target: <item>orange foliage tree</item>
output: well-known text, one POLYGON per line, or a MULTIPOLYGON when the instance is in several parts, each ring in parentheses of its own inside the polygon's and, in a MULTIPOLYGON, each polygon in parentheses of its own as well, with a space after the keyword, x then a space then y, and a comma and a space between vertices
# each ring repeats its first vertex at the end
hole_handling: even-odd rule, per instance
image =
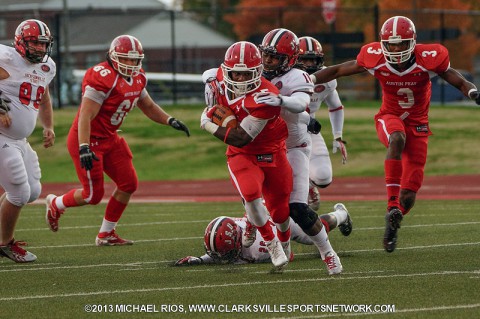
MULTIPOLYGON (((478 33, 478 17, 468 15, 468 10, 479 8, 478 0, 379 0, 375 1, 367 0, 337 0, 337 18, 334 29, 338 32, 356 32, 360 31, 364 33, 366 43, 379 40, 374 22, 373 7, 378 4, 379 12, 379 26, 388 18, 395 15, 403 15, 412 19, 418 31, 427 30, 439 36, 441 27, 458 30, 460 35, 453 39, 446 39, 443 43, 449 50, 453 66, 460 69, 473 70, 473 57, 480 51, 480 42, 476 38, 476 29, 478 33)), ((223 18, 232 24, 234 33, 239 40, 244 40, 253 35, 262 35, 274 28, 283 27, 291 30, 300 36, 307 34, 322 33, 327 33, 331 31, 330 26, 325 23, 322 16, 322 0, 239 0, 234 13, 225 14, 223 18)), ((439 42, 439 40, 432 40, 429 42, 439 42)))

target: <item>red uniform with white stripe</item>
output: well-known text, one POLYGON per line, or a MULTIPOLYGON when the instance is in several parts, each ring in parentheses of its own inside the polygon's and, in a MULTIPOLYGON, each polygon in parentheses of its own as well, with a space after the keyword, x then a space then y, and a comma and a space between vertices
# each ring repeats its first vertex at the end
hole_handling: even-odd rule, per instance
POLYGON ((68 136, 67 145, 70 154, 75 166, 79 179, 83 186, 83 198, 91 204, 97 203, 102 199, 104 192, 104 172, 114 181, 119 189, 124 192, 132 193, 136 190, 138 183, 137 175, 132 163, 132 154, 125 140, 117 134, 117 132, 127 115, 134 107, 146 85, 147 79, 143 71, 133 76, 127 80, 117 72, 105 61, 87 70, 82 85, 82 94, 88 86, 105 96, 98 114, 91 122, 90 148, 100 160, 94 162, 92 170, 88 171, 80 167, 78 133, 78 119, 81 106, 74 120, 68 136))
MULTIPOLYGON (((268 119, 268 122, 261 132, 248 144, 241 148, 229 145, 226 152, 228 166, 232 181, 242 197, 248 202, 263 197, 267 208, 274 222, 283 223, 289 216, 289 195, 292 189, 292 171, 287 159, 285 141, 288 135, 286 123, 280 116, 280 108, 256 103, 254 99, 255 94, 261 91, 266 91, 278 94, 278 88, 262 77, 260 87, 254 91, 231 101, 226 95, 220 95, 218 103, 232 108, 239 123, 249 115, 262 119, 268 119)), ((217 78, 223 87, 223 75, 221 69, 217 73, 217 78)))
POLYGON ((392 132, 399 131, 406 132, 406 142, 402 157, 403 174, 401 180, 402 188, 408 189, 417 192, 423 182, 424 168, 426 162, 428 138, 431 134, 428 124, 428 115, 431 93, 431 78, 446 71, 450 65, 448 50, 440 44, 417 44, 414 50, 415 62, 407 69, 400 72, 387 63, 382 52, 380 43, 376 42, 363 46, 357 58, 357 64, 364 67, 370 73, 378 79, 382 88, 383 96, 381 108, 375 116, 378 137, 384 145, 388 146, 389 137, 392 132))

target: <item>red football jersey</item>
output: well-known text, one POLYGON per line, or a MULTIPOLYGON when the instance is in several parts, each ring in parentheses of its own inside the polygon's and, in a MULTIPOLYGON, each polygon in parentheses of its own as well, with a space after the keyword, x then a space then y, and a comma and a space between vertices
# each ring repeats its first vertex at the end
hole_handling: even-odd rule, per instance
POLYGON ((383 95, 381 108, 377 115, 390 114, 402 117, 407 125, 413 125, 426 124, 428 121, 428 114, 431 95, 431 78, 446 71, 450 65, 448 50, 443 46, 439 44, 417 44, 414 50, 415 62, 410 68, 401 72, 393 68, 385 59, 381 50, 381 45, 378 41, 363 46, 357 57, 357 64, 364 67, 370 73, 378 79, 381 85, 383 95))
MULTIPOLYGON (((257 118, 264 119, 268 119, 268 123, 260 133, 250 143, 245 146, 240 148, 229 145, 226 154, 233 155, 238 153, 251 154, 271 154, 281 149, 285 149, 285 141, 288 135, 288 130, 285 122, 280 116, 281 107, 273 107, 269 105, 256 103, 254 99, 255 94, 261 91, 279 94, 278 89, 266 79, 262 77, 260 87, 256 90, 236 99, 230 101, 226 95, 219 95, 219 103, 232 109, 239 123, 246 117, 250 115, 257 118)), ((218 68, 217 78, 223 88, 223 92, 226 92, 223 82, 222 68, 218 68)))
MULTIPOLYGON (((87 70, 82 83, 82 96, 87 86, 105 94, 105 98, 98 114, 91 122, 91 136, 102 137, 107 137, 112 136, 121 125, 126 116, 134 107, 147 83, 147 79, 143 71, 127 80, 117 72, 105 61, 87 70)), ((78 118, 81 106, 72 125, 74 129, 78 130, 78 118)))

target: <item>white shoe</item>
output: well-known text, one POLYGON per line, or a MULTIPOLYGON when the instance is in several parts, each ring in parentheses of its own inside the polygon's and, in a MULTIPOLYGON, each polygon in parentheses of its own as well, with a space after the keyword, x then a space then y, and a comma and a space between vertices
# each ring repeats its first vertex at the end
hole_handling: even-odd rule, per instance
POLYGON ((325 259, 323 259, 327 267, 327 268, 329 275, 333 275, 341 273, 343 269, 342 265, 338 256, 334 251, 330 251, 325 255, 325 259))
POLYGON ((320 194, 317 187, 313 185, 310 185, 308 197, 308 204, 311 209, 315 211, 318 211, 320 207, 320 194))
POLYGON ((334 209, 335 211, 340 210, 342 210, 346 212, 347 216, 346 221, 341 224, 338 225, 339 231, 345 236, 349 236, 353 229, 352 220, 344 204, 340 203, 338 203, 334 205, 334 209))
POLYGON ((281 271, 288 263, 288 259, 279 240, 275 237, 272 241, 265 243, 267 244, 267 248, 271 258, 272 263, 276 269, 277 271, 281 271))
POLYGON ((247 220, 246 221, 246 227, 242 235, 242 246, 246 248, 252 246, 256 239, 257 227, 247 220))

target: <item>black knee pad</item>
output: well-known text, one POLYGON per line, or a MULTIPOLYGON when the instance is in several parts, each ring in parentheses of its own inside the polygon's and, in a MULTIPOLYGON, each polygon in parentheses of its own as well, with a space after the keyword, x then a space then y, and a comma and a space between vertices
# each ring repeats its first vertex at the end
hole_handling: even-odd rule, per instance
POLYGON ((309 230, 316 222, 318 220, 318 216, 316 212, 309 208, 307 204, 303 203, 289 203, 290 213, 290 217, 305 231, 309 230))

